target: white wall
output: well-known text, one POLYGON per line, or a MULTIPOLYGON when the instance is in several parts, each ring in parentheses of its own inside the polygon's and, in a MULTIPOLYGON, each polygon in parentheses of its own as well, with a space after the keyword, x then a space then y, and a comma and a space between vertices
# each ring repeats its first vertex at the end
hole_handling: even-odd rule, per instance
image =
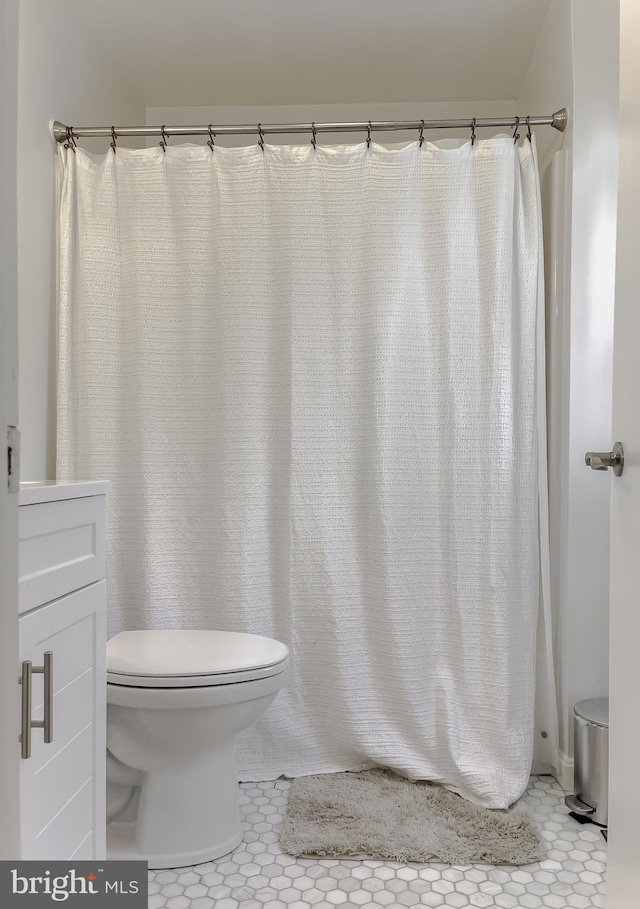
POLYGON ((583 463, 586 450, 611 448, 611 414, 616 205, 617 201, 618 4, 589 0, 553 0, 523 85, 518 105, 542 107, 559 102, 570 107, 570 125, 563 139, 546 135, 541 151, 546 226, 549 413, 550 513, 552 549, 552 598, 556 637, 556 676, 558 689, 560 746, 559 768, 562 784, 572 786, 573 704, 580 699, 608 694, 609 513, 610 476, 589 471, 583 463))
MULTIPOLYGON (((54 118, 70 124, 135 123, 144 122, 145 110, 143 104, 123 82, 117 70, 83 25, 76 6, 69 0, 24 0, 20 4, 19 43, 18 172, 18 271, 20 355, 20 420, 23 436, 23 480, 51 479, 55 477, 55 411, 54 252, 54 172, 55 150, 49 131, 49 121, 54 118)), ((107 143, 99 141, 93 148, 103 150, 107 143)))
MULTIPOLYGON (((518 107, 521 111, 568 109, 571 115, 566 132, 545 129, 536 131, 542 190, 545 266, 547 341, 547 361, 550 366, 558 362, 558 355, 563 343, 562 324, 554 315, 557 311, 562 312, 563 253, 568 247, 570 236, 565 236, 563 214, 570 205, 570 194, 566 197, 566 188, 571 181, 564 179, 570 165, 573 133, 573 67, 571 33, 571 0, 556 0, 551 5, 544 22, 519 94, 518 107)), ((558 431, 564 422, 556 405, 558 384, 555 369, 547 369, 549 484, 549 511, 550 529, 552 630, 556 651, 553 658, 556 692, 561 697, 561 682, 557 657, 559 600, 558 589, 559 562, 558 553, 558 513, 559 489, 557 465, 559 461, 558 443, 562 436, 558 431)), ((544 703, 543 673, 540 667, 547 667, 549 659, 544 639, 538 636, 538 678, 536 736, 540 735, 545 716, 540 708, 544 703)), ((558 728, 550 729, 544 743, 537 742, 539 751, 545 749, 548 762, 557 774, 560 762, 558 735, 562 730, 558 721, 558 728)))
POLYGON ((573 121, 573 63, 571 25, 572 19, 571 0, 552 0, 518 94, 518 110, 533 114, 538 111, 552 112, 566 106, 571 114, 567 130, 563 133, 552 129, 541 129, 536 132, 540 169, 543 174, 553 154, 558 149, 570 149, 572 145, 573 121))

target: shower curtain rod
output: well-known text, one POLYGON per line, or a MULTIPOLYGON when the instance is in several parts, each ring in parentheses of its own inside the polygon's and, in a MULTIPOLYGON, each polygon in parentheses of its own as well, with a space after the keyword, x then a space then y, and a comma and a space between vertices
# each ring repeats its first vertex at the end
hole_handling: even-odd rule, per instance
POLYGON ((244 125, 156 126, 126 127, 72 127, 55 120, 51 125, 51 132, 58 144, 79 138, 110 137, 113 141, 121 137, 160 137, 164 138, 187 136, 259 135, 280 134, 333 132, 423 130, 446 129, 478 129, 488 127, 515 128, 519 126, 551 126, 558 131, 565 131, 569 112, 564 108, 548 116, 427 120, 395 121, 367 121, 323 123, 257 124, 244 125))

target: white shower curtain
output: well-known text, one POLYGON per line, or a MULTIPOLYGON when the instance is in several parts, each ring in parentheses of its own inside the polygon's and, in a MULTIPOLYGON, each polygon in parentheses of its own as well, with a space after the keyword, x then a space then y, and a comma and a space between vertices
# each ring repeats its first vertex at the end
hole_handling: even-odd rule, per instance
POLYGON ((539 599, 538 458, 536 343, 540 341, 538 188, 533 146, 500 136, 489 140, 379 146, 214 148, 191 146, 110 151, 104 156, 60 150, 58 471, 60 480, 109 479, 110 631, 151 627, 213 628, 271 635, 291 646, 293 666, 289 687, 239 744, 239 766, 244 780, 387 765, 412 778, 436 779, 483 806, 506 807, 523 792, 531 766, 534 732, 535 648, 539 599))

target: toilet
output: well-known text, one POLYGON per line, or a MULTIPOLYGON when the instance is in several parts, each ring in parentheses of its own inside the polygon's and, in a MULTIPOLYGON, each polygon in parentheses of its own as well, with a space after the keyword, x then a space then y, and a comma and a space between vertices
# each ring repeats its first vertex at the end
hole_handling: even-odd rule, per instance
POLYGON ((238 784, 234 750, 237 736, 262 716, 287 681, 289 672, 289 649, 284 643, 262 636, 221 631, 153 630, 121 632, 107 643, 107 846, 109 859, 145 859, 152 869, 180 867, 210 861, 230 852, 241 842, 238 784))

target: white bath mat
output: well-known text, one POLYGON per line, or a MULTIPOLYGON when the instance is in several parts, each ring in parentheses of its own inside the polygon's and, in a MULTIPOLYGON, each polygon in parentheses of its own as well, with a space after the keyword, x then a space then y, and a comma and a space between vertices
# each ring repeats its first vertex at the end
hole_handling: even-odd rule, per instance
POLYGON ((291 855, 338 856, 357 856, 404 862, 423 862, 434 861, 456 864, 478 863, 519 865, 538 861, 544 854, 538 830, 525 809, 516 807, 506 811, 481 808, 437 784, 409 781, 381 768, 355 773, 326 774, 295 779, 290 787, 287 811, 280 834, 281 847, 291 855))

